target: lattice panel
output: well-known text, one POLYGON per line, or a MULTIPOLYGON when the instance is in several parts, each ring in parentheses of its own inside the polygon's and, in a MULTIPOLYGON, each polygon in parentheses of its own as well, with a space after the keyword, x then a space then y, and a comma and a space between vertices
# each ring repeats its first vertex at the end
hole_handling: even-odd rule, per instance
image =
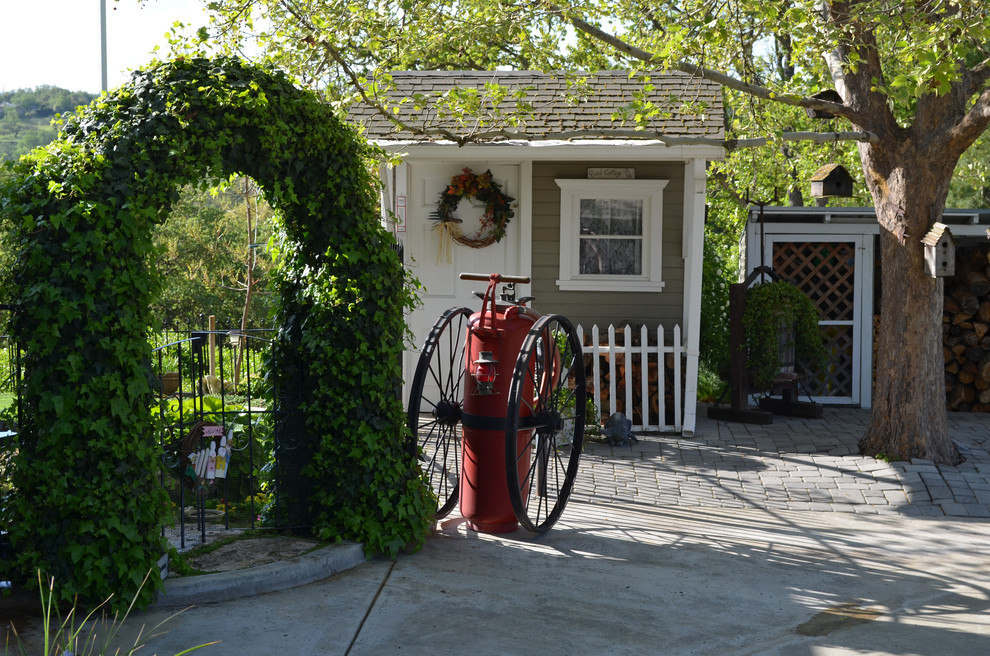
POLYGON ((854 317, 855 245, 850 242, 775 242, 773 246, 773 268, 781 276, 796 283, 816 305, 823 320, 851 321, 854 317))
POLYGON ((828 362, 824 371, 812 371, 812 375, 803 384, 812 396, 843 397, 852 396, 853 374, 853 326, 821 326, 826 349, 829 355, 828 362))

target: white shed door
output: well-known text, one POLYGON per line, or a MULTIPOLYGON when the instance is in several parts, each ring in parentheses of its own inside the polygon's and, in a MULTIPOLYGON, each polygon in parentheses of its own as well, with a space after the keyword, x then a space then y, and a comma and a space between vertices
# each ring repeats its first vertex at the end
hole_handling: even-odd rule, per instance
MULTIPOLYGON (((461 272, 520 274, 520 249, 524 243, 518 221, 519 210, 520 166, 513 164, 492 164, 481 162, 445 162, 408 164, 408 204, 404 253, 406 266, 425 288, 421 292, 422 305, 411 314, 409 325, 415 337, 415 351, 406 351, 404 359, 404 399, 408 399, 409 386, 418 360, 420 349, 434 323, 446 309, 464 305, 474 311, 480 309, 481 302, 472 292, 485 290, 486 282, 462 281, 458 277, 461 272), (515 199, 513 206, 516 216, 510 221, 506 235, 500 242, 484 248, 473 248, 456 243, 450 245, 449 251, 442 247, 440 233, 433 229, 437 222, 430 219, 442 191, 449 185, 451 178, 466 167, 479 174, 489 169, 504 193, 515 199)), ((462 198, 456 213, 466 236, 477 234, 485 207, 462 198)), ((518 296, 528 295, 530 290, 525 286, 520 286, 518 296)))

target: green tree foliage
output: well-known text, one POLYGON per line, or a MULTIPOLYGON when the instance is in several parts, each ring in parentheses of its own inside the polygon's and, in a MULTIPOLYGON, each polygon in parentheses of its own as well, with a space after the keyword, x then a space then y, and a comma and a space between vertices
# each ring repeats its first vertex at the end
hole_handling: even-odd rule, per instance
MULTIPOLYGON (((773 174, 768 188, 782 190, 797 164, 797 180, 808 180, 809 165, 832 157, 786 157, 782 147, 853 157, 853 152, 830 143, 854 141, 863 186, 875 208, 881 229, 882 271, 881 324, 872 422, 860 445, 864 452, 955 463, 960 456, 948 436, 941 369, 941 281, 924 276, 920 237, 940 217, 957 161, 990 124, 990 57, 990 18, 983 0, 837 0, 790 0, 774 3, 740 0, 713 3, 708 0, 534 2, 471 0, 452 4, 415 0, 383 0, 367 3, 330 4, 313 0, 216 0, 210 3, 213 39, 223 48, 257 47, 268 58, 313 85, 347 82, 355 94, 391 115, 379 92, 395 69, 526 67, 557 71, 616 66, 638 70, 672 69, 717 81, 726 87, 730 156, 742 147, 766 146, 752 175, 773 174), (830 112, 835 118, 809 128, 806 110, 830 112), (825 90, 834 93, 833 100, 817 95, 825 90)), ((480 126, 471 92, 456 89, 439 97, 451 117, 466 117, 463 138, 480 126)), ((640 128, 646 137, 665 138, 650 127, 658 109, 642 102, 616 112, 617 119, 640 128)), ((528 107, 510 100, 499 113, 482 117, 484 126, 524 125, 528 107)), ((748 174, 739 169, 725 178, 737 197, 746 197, 748 174)), ((685 107, 705 111, 685 98, 685 107)), ((580 74, 574 74, 575 89, 579 91, 580 74)))
POLYGON ((62 113, 73 111, 77 106, 89 104, 96 96, 85 92, 72 92, 58 87, 48 86, 40 86, 34 89, 23 89, 0 93, 0 160, 14 160, 37 147, 45 145, 55 138, 58 129, 52 124, 62 113))
POLYGON ((18 305, 11 329, 23 351, 22 414, 17 443, 9 446, 15 496, 1 509, 17 558, 5 564, 4 579, 30 583, 38 568, 63 583, 62 595, 92 601, 138 595, 138 606, 148 604, 160 581, 137 592, 144 576, 166 550, 160 531, 167 500, 159 479, 161 450, 155 439, 149 407, 153 387, 146 334, 161 281, 149 272, 153 227, 167 217, 183 186, 244 172, 258 182, 275 213, 274 317, 280 329, 272 347, 274 402, 296 448, 282 463, 308 481, 307 519, 322 540, 361 540, 369 550, 394 554, 407 543, 419 544, 429 529, 433 506, 415 460, 405 448, 404 412, 395 396, 406 308, 412 303, 391 238, 379 224, 367 146, 310 93, 296 88, 284 75, 229 59, 186 59, 152 65, 68 120, 56 143, 17 162, 0 189, 0 219, 9 226, 14 263, 1 291, 18 305))
MULTIPOLYGON (((171 210, 168 220, 156 227, 154 238, 155 249, 154 268, 161 280, 162 291, 151 307, 165 326, 204 328, 202 316, 216 315, 218 328, 240 327, 247 294, 249 266, 254 283, 263 289, 265 274, 270 264, 267 243, 271 235, 272 213, 254 184, 246 179, 240 178, 219 189, 201 190, 190 187, 185 189, 171 210), (249 210, 251 223, 249 232, 249 210)), ((251 296, 247 322, 249 328, 268 327, 270 307, 267 293, 257 292, 251 296)))
POLYGON ((984 135, 975 145, 964 153, 956 170, 948 195, 947 206, 955 208, 990 208, 990 140, 984 135))

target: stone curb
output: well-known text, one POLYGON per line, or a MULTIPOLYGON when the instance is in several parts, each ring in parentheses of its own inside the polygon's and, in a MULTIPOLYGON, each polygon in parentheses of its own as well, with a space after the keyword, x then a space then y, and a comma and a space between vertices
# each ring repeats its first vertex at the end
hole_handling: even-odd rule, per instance
POLYGON ((343 543, 326 547, 303 555, 269 564, 234 571, 171 579, 166 579, 164 591, 149 608, 155 609, 195 605, 225 601, 296 587, 318 581, 366 562, 363 546, 358 543, 343 543))

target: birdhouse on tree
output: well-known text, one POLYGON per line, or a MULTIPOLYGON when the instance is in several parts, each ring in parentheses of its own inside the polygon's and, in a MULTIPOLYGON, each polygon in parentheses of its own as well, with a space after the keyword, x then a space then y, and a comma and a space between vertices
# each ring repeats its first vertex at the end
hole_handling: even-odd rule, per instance
POLYGON ((921 241, 924 246, 925 273, 933 277, 952 277, 955 273, 955 245, 950 231, 947 225, 936 222, 921 241))
MULTIPOLYGON (((834 90, 828 89, 812 95, 811 98, 815 99, 839 104, 843 104, 843 100, 840 94, 834 90)), ((805 107, 805 111, 809 118, 816 119, 833 119, 835 116, 830 112, 824 110, 809 108, 805 107)))
POLYGON ((833 163, 819 168, 813 175, 811 179, 811 192, 813 197, 820 198, 832 196, 851 197, 853 193, 853 178, 843 166, 833 163))

